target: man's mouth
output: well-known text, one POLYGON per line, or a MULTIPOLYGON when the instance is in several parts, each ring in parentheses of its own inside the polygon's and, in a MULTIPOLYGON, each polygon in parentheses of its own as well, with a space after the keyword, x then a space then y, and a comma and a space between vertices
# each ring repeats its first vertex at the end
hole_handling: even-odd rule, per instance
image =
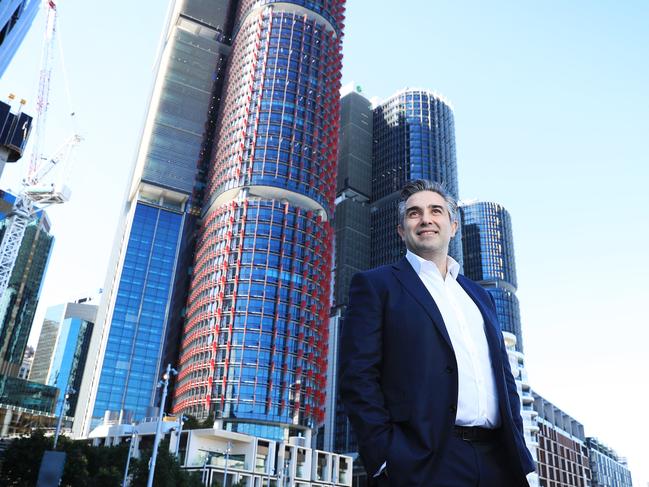
POLYGON ((434 235, 438 233, 438 231, 430 229, 426 230, 424 230, 417 232, 417 235, 434 235))

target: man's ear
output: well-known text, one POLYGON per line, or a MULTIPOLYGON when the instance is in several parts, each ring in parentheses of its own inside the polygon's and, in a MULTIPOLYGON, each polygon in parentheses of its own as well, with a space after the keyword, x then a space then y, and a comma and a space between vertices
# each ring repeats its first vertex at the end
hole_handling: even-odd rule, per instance
POLYGON ((400 237, 403 239, 404 233, 403 226, 402 228, 401 224, 398 224, 397 229, 397 231, 400 237))
POLYGON ((452 232, 451 237, 454 237, 457 231, 458 227, 458 221, 456 220, 452 222, 452 232))

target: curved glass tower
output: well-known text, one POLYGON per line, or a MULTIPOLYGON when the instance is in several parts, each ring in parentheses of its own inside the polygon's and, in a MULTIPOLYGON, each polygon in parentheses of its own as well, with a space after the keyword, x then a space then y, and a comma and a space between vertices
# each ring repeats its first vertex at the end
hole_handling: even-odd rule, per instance
POLYGON ((516 296, 517 282, 511 221, 510 215, 502 205, 491 202, 478 201, 459 204, 462 226, 462 243, 464 258, 464 274, 481 285, 493 296, 502 330, 516 335, 516 351, 523 352, 519 303, 516 296))
POLYGON ((225 87, 195 258, 173 409, 204 418, 213 415, 227 429, 268 437, 284 437, 292 431, 308 430, 323 418, 333 233, 330 223, 334 204, 339 113, 339 98, 344 0, 294 1, 243 0, 238 7, 232 52, 225 82, 225 87))
MULTIPOLYGON (((443 183, 454 197, 458 199, 458 187, 454 119, 452 108, 443 98, 429 90, 407 89, 396 93, 375 108, 373 118, 372 195, 372 266, 392 263, 405 254, 405 247, 396 231, 398 220, 398 199, 400 191, 406 181, 423 178, 443 183)), ((450 244, 449 253, 462 264, 461 236, 459 232, 450 244)))

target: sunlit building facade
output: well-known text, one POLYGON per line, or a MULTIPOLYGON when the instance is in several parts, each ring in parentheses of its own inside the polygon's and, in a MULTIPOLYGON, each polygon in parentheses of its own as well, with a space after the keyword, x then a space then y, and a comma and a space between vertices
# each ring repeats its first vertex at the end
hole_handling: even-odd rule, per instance
POLYGON ((239 2, 222 106, 215 139, 217 143, 211 162, 188 302, 173 409, 202 418, 213 416, 224 429, 277 440, 296 435, 308 436, 312 428, 323 419, 333 234, 331 223, 335 195, 336 153, 338 139, 341 50, 344 10, 343 0, 247 1, 239 2))
POLYGON ((206 164, 212 151, 212 143, 227 59, 230 49, 230 34, 234 12, 233 2, 224 0, 176 0, 171 2, 168 24, 163 36, 151 98, 129 189, 127 193, 106 280, 105 289, 90 347, 93 363, 87 365, 78 401, 85 407, 85 412, 75 415, 74 436, 86 436, 92 428, 101 423, 106 411, 122 412, 136 420, 143 418, 151 406, 156 405, 156 385, 167 363, 175 364, 184 309, 197 222, 205 187, 206 164))
POLYGON ((586 444, 589 453, 590 467, 592 475, 591 483, 591 487, 632 487, 632 480, 630 471, 625 458, 619 457, 615 451, 602 443, 597 438, 587 437, 586 444))
POLYGON ((583 425, 575 419, 538 394, 533 393, 534 401, 534 407, 538 414, 537 418, 539 429, 538 437, 539 443, 537 454, 537 473, 540 487, 591 487, 591 474, 588 449, 585 438, 583 425))
MULTIPOLYGON (((429 179, 443 184, 453 197, 458 198, 458 185, 453 108, 441 96, 428 90, 406 89, 396 93, 375 107, 373 117, 372 197, 371 234, 372 246, 371 253, 372 267, 391 263, 396 261, 405 254, 405 246, 396 232, 398 221, 398 200, 401 188, 407 181, 415 179, 429 179)), ((461 229, 459 227, 456 237, 451 240, 448 253, 462 264, 461 229)))

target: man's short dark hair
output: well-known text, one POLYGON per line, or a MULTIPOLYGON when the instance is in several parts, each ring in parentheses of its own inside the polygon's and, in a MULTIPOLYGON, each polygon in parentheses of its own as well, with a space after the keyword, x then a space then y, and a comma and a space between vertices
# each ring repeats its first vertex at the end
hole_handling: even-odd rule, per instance
POLYGON ((399 217, 399 224, 402 225, 405 219, 406 207, 406 202, 411 195, 423 191, 429 191, 434 192, 443 197, 446 202, 451 222, 452 221, 457 221, 457 213, 458 207, 455 199, 447 190, 445 186, 441 183, 424 179, 410 180, 405 184, 401 191, 398 207, 399 217))

